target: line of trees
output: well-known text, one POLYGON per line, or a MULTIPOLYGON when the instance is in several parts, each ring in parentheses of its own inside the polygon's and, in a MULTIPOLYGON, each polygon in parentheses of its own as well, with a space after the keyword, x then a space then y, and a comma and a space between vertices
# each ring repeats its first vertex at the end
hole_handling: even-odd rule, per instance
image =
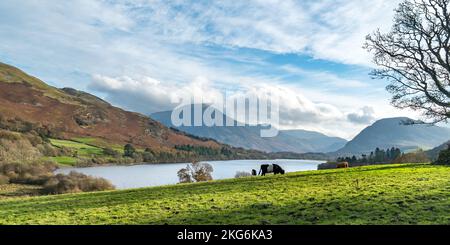
POLYGON ((144 151, 138 150, 131 144, 125 144, 123 155, 117 156, 118 152, 114 152, 113 150, 109 150, 111 156, 123 157, 131 160, 135 162, 150 162, 148 163, 156 162, 160 163, 165 162, 176 162, 185 161, 189 162, 195 160, 222 160, 239 158, 254 157, 248 153, 252 151, 243 150, 225 146, 221 147, 212 147, 188 145, 178 145, 174 146, 174 149, 156 149, 146 148, 144 151))
POLYGON ((351 157, 338 157, 337 160, 338 162, 359 163, 366 163, 370 164, 379 163, 389 163, 393 162, 401 156, 402 154, 401 150, 399 148, 391 147, 393 148, 388 148, 385 150, 377 147, 377 148, 368 155, 367 154, 363 154, 359 157, 358 157, 354 155, 351 157))

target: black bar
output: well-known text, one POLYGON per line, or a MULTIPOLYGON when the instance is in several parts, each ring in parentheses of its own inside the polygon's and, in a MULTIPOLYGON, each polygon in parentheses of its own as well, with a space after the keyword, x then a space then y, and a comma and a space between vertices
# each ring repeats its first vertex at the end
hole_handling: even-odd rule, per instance
POLYGON ((234 243, 251 241, 261 243, 284 241, 311 242, 332 242, 341 241, 346 242, 351 241, 366 242, 401 241, 428 242, 438 240, 445 240, 450 241, 450 226, 170 226, 130 225, 124 226, 119 225, 115 226, 0 226, 0 236, 2 240, 9 239, 13 241, 19 241, 23 239, 31 239, 36 242, 66 241, 75 242, 111 241, 129 244, 133 242, 139 242, 139 244, 149 244, 153 242, 177 242, 184 243, 189 242, 206 243, 205 232, 210 232, 208 243, 213 242, 234 243), (196 239, 187 239, 186 234, 197 234, 196 239), (181 234, 185 239, 179 239, 181 234), (224 235, 228 239, 224 240, 224 235))

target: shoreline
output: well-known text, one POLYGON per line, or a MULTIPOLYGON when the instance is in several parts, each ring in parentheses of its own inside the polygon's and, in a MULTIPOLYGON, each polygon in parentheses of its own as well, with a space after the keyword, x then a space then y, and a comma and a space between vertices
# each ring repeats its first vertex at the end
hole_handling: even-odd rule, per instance
MULTIPOLYGON (((139 163, 109 163, 96 165, 88 166, 73 166, 61 164, 58 164, 57 169, 78 168, 82 169, 84 168, 103 167, 122 166, 126 166, 147 165, 161 165, 182 164, 188 164, 192 162, 177 162, 163 163, 145 162, 141 162, 139 163)), ((229 161, 243 161, 247 160, 252 161, 268 161, 272 160, 279 161, 281 160, 286 161, 306 161, 323 162, 327 162, 327 160, 322 160, 302 159, 231 159, 227 160, 212 160, 198 161, 201 162, 208 162, 229 161)))

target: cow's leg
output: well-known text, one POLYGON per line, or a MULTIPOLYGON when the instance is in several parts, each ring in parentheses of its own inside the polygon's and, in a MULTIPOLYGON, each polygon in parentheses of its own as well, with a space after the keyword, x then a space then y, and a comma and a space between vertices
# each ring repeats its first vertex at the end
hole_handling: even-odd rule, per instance
POLYGON ((261 166, 260 172, 261 170, 261 176, 265 176, 265 175, 268 171, 268 165, 264 165, 266 164, 262 165, 261 166))

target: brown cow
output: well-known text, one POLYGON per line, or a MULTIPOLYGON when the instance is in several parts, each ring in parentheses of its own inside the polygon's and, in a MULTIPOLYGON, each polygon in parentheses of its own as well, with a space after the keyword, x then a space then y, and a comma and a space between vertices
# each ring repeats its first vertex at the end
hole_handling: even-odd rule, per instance
POLYGON ((336 167, 339 168, 349 168, 349 166, 348 162, 340 162, 338 163, 337 163, 336 167))

